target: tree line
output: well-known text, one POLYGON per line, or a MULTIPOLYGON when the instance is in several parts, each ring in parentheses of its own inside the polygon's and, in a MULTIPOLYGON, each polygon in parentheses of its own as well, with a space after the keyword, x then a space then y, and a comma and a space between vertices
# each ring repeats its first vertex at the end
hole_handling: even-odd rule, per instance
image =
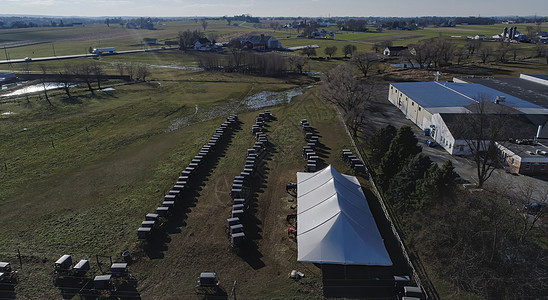
MULTIPOLYGON (((434 276, 455 286, 458 290, 467 291, 484 298, 493 299, 543 298, 548 290, 548 283, 545 279, 548 274, 548 250, 539 246, 542 242, 543 229, 539 229, 538 224, 545 220, 548 210, 544 207, 534 212, 526 210, 534 201, 533 192, 540 192, 537 186, 523 187, 518 191, 510 190, 504 186, 483 185, 483 189, 469 191, 457 183, 458 177, 450 160, 440 164, 433 163, 418 144, 418 140, 409 126, 398 128, 388 125, 366 140, 366 154, 369 170, 383 195, 407 246, 425 262, 434 276)), ((364 137, 360 133, 368 124, 368 114, 377 83, 370 78, 355 76, 356 64, 346 63, 324 73, 319 95, 339 109, 346 125, 354 137, 364 137)), ((467 121, 491 125, 478 128, 467 124, 476 135, 469 135, 467 142, 485 141, 489 148, 473 149, 472 159, 477 167, 480 184, 488 179, 497 163, 493 139, 486 139, 484 135, 494 136, 504 127, 507 114, 502 113, 495 117, 479 112, 467 121)), ((539 201, 548 201, 548 187, 540 191, 544 198, 539 201)))
MULTIPOLYGON (((63 90, 69 99, 73 99, 72 89, 79 83, 84 83, 92 96, 94 96, 96 90, 101 90, 106 74, 103 66, 95 62, 80 65, 66 64, 61 69, 51 69, 45 65, 40 65, 39 68, 43 76, 38 79, 43 88, 43 92, 46 102, 53 107, 48 91, 47 86, 52 78, 56 81, 60 83, 63 90)), ((115 68, 120 76, 127 75, 132 80, 146 81, 146 78, 151 74, 149 66, 144 64, 132 63, 116 63, 115 68)))
MULTIPOLYGON (((410 127, 404 126, 397 130, 390 124, 377 132, 367 143, 369 161, 376 172, 376 179, 393 212, 397 216, 408 245, 417 252, 433 271, 437 277, 453 284, 459 289, 490 299, 543 298, 548 290, 548 284, 545 280, 548 268, 548 251, 538 246, 535 232, 539 232, 535 224, 546 215, 547 210, 543 209, 528 215, 524 209, 532 200, 531 192, 539 187, 523 187, 517 192, 501 186, 475 191, 467 191, 454 180, 458 177, 450 160, 438 166, 423 154, 410 127)), ((548 189, 544 188, 544 201, 548 200, 548 189)))

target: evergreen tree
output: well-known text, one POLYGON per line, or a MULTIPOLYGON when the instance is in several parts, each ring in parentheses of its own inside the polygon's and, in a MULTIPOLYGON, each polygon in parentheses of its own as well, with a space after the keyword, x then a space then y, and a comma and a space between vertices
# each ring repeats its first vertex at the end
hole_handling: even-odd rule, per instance
POLYGON ((447 160, 440 168, 437 164, 433 164, 422 179, 417 184, 417 188, 413 196, 417 205, 417 208, 421 208, 426 204, 441 199, 446 195, 449 195, 455 185, 455 179, 458 175, 454 172, 454 168, 451 161, 447 160))
POLYGON ((416 183, 424 177, 426 172, 431 169, 432 163, 429 157, 422 153, 417 153, 400 172, 398 172, 390 182, 390 193, 387 195, 396 209, 405 211, 410 204, 411 206, 411 195, 416 191, 416 183))
POLYGON ((389 149, 392 139, 396 136, 397 130, 394 126, 390 125, 386 125, 388 126, 379 129, 371 139, 369 143, 369 148, 371 152, 371 162, 374 166, 378 166, 382 158, 387 152, 389 149))
POLYGON ((418 140, 417 139, 409 126, 402 126, 398 131, 395 137, 391 142, 388 150, 381 160, 379 168, 379 182, 382 188, 386 191, 392 178, 407 164, 410 158, 422 151, 421 147, 417 145, 418 140))

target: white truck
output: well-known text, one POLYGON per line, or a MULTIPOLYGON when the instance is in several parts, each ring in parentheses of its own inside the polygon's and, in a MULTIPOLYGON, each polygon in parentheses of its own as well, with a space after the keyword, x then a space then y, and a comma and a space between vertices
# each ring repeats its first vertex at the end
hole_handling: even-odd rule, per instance
POLYGON ((92 53, 95 54, 110 54, 115 53, 115 48, 113 47, 109 47, 107 48, 97 48, 93 49, 92 53))

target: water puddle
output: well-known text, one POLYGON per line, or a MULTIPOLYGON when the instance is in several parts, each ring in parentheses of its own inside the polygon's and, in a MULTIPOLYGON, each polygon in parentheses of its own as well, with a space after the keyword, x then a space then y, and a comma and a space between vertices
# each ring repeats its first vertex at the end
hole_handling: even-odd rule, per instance
POLYGON ((263 91, 248 97, 241 102, 236 100, 226 102, 225 104, 216 106, 198 109, 198 105, 195 106, 195 113, 173 120, 171 126, 163 132, 169 132, 202 122, 222 117, 243 110, 255 110, 263 107, 272 106, 284 103, 290 103, 293 98, 303 94, 305 90, 310 88, 313 86, 307 86, 305 87, 300 87, 278 92, 263 91))
POLYGON ((158 68, 166 68, 171 69, 186 70, 195 71, 199 71, 203 70, 202 68, 193 66, 187 66, 169 65, 150 65, 151 67, 158 68))
MULTIPOLYGON (((4 97, 17 96, 32 93, 38 92, 42 92, 44 89, 44 85, 42 84, 36 84, 34 85, 26 86, 9 93, 0 95, 0 97, 4 97)), ((63 83, 55 82, 47 82, 49 83, 45 83, 45 89, 48 90, 58 89, 63 87, 64 85, 63 83)), ((71 87, 73 86, 77 86, 75 85, 71 85, 71 87)))
POLYGON ((6 112, 5 112, 1 114, 0 115, 5 116, 16 114, 14 112, 8 111, 6 112))
POLYGON ((303 94, 305 90, 313 86, 308 86, 306 87, 300 87, 280 92, 264 91, 250 96, 244 100, 243 104, 248 108, 252 110, 270 106, 273 106, 284 103, 291 103, 292 98, 303 94))

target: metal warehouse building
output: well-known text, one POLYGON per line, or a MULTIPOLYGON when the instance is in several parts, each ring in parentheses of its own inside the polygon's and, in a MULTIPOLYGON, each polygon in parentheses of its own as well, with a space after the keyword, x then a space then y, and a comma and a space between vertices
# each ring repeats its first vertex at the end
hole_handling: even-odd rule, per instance
MULTIPOLYGON (((523 91, 519 92, 516 84, 501 84, 506 89, 498 88, 497 84, 466 83, 468 79, 462 79, 457 82, 427 82, 393 83, 389 84, 389 101, 397 107, 412 121, 429 135, 450 154, 463 155, 470 151, 465 140, 470 138, 463 129, 468 125, 480 101, 486 109, 486 113, 494 116, 502 111, 508 115, 511 129, 504 132, 500 138, 516 140, 523 139, 548 138, 548 88, 540 82, 544 80, 542 76, 538 77, 533 76, 534 80, 530 80, 526 78, 511 78, 522 82, 523 91), (529 102, 518 95, 526 95, 528 90, 529 102)), ((469 82, 474 82, 478 79, 472 78, 469 82)))

